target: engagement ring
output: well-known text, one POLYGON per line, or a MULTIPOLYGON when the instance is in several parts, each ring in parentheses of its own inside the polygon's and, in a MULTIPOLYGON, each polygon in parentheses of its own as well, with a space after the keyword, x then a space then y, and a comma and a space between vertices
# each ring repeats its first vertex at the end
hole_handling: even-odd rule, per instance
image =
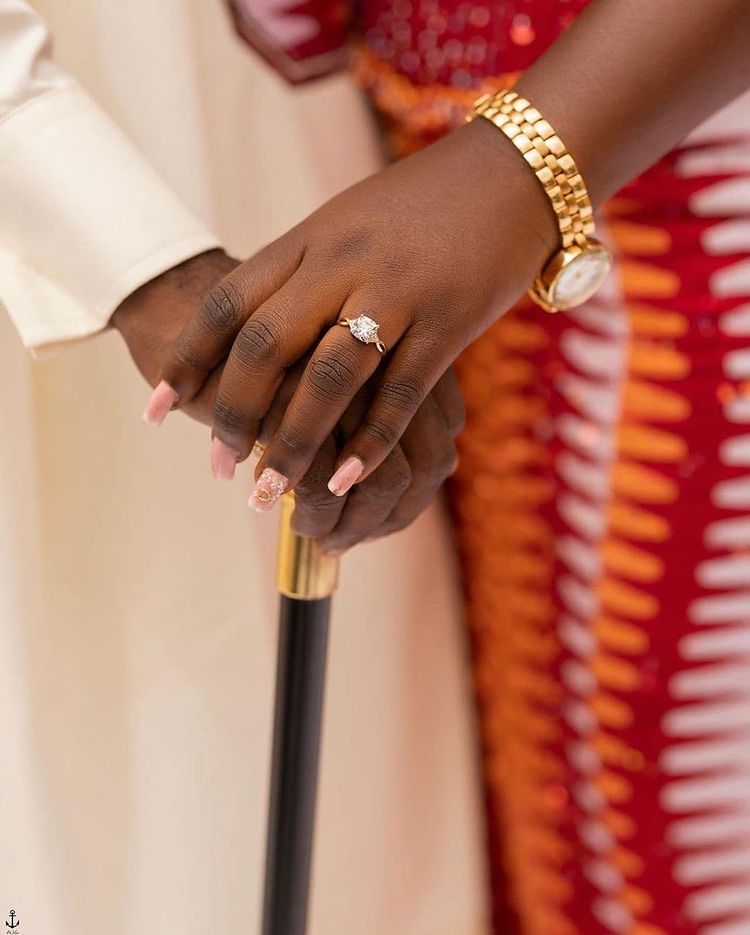
POLYGON ((337 324, 349 327, 351 334, 358 340, 366 344, 375 344, 378 351, 382 354, 386 354, 386 346, 380 339, 378 333, 379 325, 372 319, 365 315, 361 315, 353 319, 341 318, 337 324))

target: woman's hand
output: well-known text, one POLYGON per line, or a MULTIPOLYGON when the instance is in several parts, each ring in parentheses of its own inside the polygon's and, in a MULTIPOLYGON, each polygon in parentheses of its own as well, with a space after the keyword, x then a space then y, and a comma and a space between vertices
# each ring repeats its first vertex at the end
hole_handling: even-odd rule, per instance
MULTIPOLYGON (((358 426, 366 406, 366 393, 361 394, 342 417, 336 431, 323 443, 305 476, 298 485, 293 525, 298 532, 318 538, 326 551, 343 551, 361 540, 386 535, 407 526, 427 506, 455 464, 456 454, 454 440, 463 423, 463 408, 455 377, 448 371, 426 399, 405 435, 378 470, 357 489, 356 496, 333 498, 325 485, 335 466, 340 446, 358 426)), ((139 370, 153 386, 158 380, 162 364, 169 349, 214 285, 240 264, 219 250, 201 254, 154 279, 129 296, 114 313, 111 324, 121 333, 139 370)), ((264 436, 272 437, 304 370, 304 360, 287 372, 263 424, 264 436)), ((211 425, 216 391, 222 370, 218 365, 184 408, 193 419, 211 425)), ((237 461, 215 442, 212 461, 216 476, 231 478, 237 461)))
POLYGON ((283 237, 227 275, 210 293, 170 351, 148 411, 188 405, 213 369, 227 357, 216 395, 213 429, 221 457, 239 461, 248 456, 288 369, 309 355, 293 395, 276 423, 256 472, 255 506, 269 507, 286 487, 296 488, 354 400, 362 415, 340 452, 328 487, 339 496, 370 476, 392 452, 433 387, 458 354, 522 293, 556 244, 556 226, 543 191, 519 155, 491 124, 477 120, 428 148, 339 195, 283 237), (384 360, 374 346, 361 343, 337 321, 362 315, 373 317, 388 351, 384 360))

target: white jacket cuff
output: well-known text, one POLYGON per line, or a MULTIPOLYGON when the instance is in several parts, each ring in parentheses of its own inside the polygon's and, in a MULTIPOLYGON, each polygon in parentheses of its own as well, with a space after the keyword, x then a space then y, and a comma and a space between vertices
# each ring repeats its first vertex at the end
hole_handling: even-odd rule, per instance
POLYGON ((131 142, 81 87, 74 85, 44 94, 10 111, 0 122, 0 301, 6 307, 26 346, 33 349, 90 335, 106 327, 113 310, 136 288, 173 266, 219 244, 160 179, 131 142))

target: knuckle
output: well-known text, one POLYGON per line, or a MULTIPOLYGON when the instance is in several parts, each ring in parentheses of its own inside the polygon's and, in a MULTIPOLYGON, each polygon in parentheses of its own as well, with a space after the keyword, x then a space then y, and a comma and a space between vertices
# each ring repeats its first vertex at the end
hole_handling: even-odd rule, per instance
POLYGON ((341 233, 333 239, 328 248, 327 253, 330 258, 339 261, 344 261, 354 259, 360 256, 366 251, 372 240, 372 232, 364 227, 356 227, 341 233))
POLYGON ((181 370, 189 372, 196 372, 204 370, 205 366, 196 348, 182 339, 178 339, 173 348, 172 353, 172 364, 181 370))
POLYGON ((303 457, 308 447, 307 441, 296 427, 282 424, 276 433, 273 444, 275 449, 279 452, 280 456, 296 460, 303 457))
POLYGON ((416 410, 422 402, 426 394, 426 387, 421 379, 414 376, 403 375, 396 379, 386 379, 380 387, 380 394, 386 404, 394 408, 411 412, 416 410))
POLYGON ((213 287, 204 300, 201 310, 202 321, 211 332, 222 334, 239 328, 241 299, 238 288, 229 282, 223 282, 213 287))
POLYGON ((325 513, 319 512, 313 513, 309 513, 297 507, 293 515, 292 524, 293 530, 300 535, 310 538, 319 539, 331 532, 335 524, 336 515, 329 511, 325 513))
POLYGON ((331 511, 337 506, 338 501, 328 490, 322 473, 312 467, 295 486, 296 504, 306 512, 319 512, 323 510, 331 511))
POLYGON ((432 501, 427 501, 416 507, 412 504, 404 508, 396 507, 392 513, 384 523, 380 530, 380 534, 384 536, 390 535, 402 531, 413 523, 429 504, 432 501))
POLYGON ((466 316, 464 307, 451 296, 442 296, 438 293, 431 296, 430 307, 414 321, 412 328, 413 339, 420 345, 427 348, 435 346, 436 341, 440 343, 451 340, 459 330, 463 328, 466 316))
POLYGON ((274 359, 278 351, 278 338, 268 323, 258 318, 250 318, 237 336, 234 346, 234 351, 242 364, 248 366, 274 359))
POLYGON ((295 487, 295 492, 296 502, 305 514, 333 513, 337 509, 338 504, 334 499, 333 495, 327 492, 327 495, 318 489, 314 490, 305 489, 305 485, 297 484, 295 487))
POLYGON ((465 425, 466 417, 465 410, 463 404, 454 416, 448 419, 447 421, 449 432, 454 436, 460 435, 465 425))
POLYGON ((455 464, 456 456, 456 450, 455 446, 445 446, 435 457, 429 471, 431 479, 439 485, 450 475, 455 464))
POLYGON ((370 480, 359 488, 367 492, 368 497, 375 501, 386 501, 395 503, 410 486, 412 482, 412 469, 405 459, 391 456, 384 464, 382 468, 375 472, 370 480))
POLYGON ((466 415, 465 406, 462 398, 458 396, 455 405, 449 414, 445 415, 445 419, 448 431, 454 437, 461 433, 464 427, 466 419, 466 415))
POLYGON ((214 424, 228 431, 233 432, 240 431, 246 428, 250 422, 248 414, 242 412, 238 405, 230 400, 222 397, 217 397, 214 404, 214 424))
POLYGON ((336 526, 332 532, 326 537, 325 547, 343 551, 349 550, 360 542, 368 535, 369 527, 360 521, 352 521, 344 517, 336 526))
POLYGON ((299 483, 295 488, 295 509, 293 521, 293 528, 301 534, 317 538, 329 532, 335 524, 340 511, 341 506, 329 493, 327 497, 319 490, 313 492, 301 490, 299 483))
POLYGON ((298 290, 286 286, 269 298, 264 305, 264 312, 267 318, 269 317, 276 321, 282 321, 286 319, 294 319, 295 315, 298 311, 300 306, 300 298, 298 290))
POLYGON ((310 366, 310 381, 315 390, 325 399, 338 398, 354 389, 358 385, 356 369, 351 361, 342 355, 325 352, 315 357, 310 366))
POLYGON ((363 435, 371 442, 389 449, 398 441, 398 432, 387 422, 381 419, 371 417, 367 419, 362 428, 363 435))
POLYGON ((402 495, 410 486, 412 482, 412 472, 408 465, 404 465, 393 472, 389 485, 392 491, 402 495))
POLYGON ((377 537, 380 538, 386 537, 400 531, 408 525, 408 520, 401 520, 394 515, 384 522, 377 532, 377 537))

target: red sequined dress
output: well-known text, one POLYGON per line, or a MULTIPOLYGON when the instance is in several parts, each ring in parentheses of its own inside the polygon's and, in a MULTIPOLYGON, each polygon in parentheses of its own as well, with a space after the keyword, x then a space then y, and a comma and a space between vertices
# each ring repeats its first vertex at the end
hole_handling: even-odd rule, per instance
MULTIPOLYGON (((460 444, 461 464, 450 493, 465 581, 486 795, 496 931, 538 935, 750 935, 750 103, 746 98, 716 117, 612 200, 602 221, 617 258, 615 274, 599 296, 575 312, 551 316, 524 301, 467 350, 458 364, 469 416, 460 444)), ((359 38, 353 70, 383 116, 394 152, 405 154, 459 124, 479 91, 505 86, 540 54, 586 5, 583 0, 362 0, 355 25, 359 38)), ((312 22, 324 11, 329 27, 286 42, 290 60, 330 62, 352 25, 347 6, 310 0, 296 9, 312 22)))

